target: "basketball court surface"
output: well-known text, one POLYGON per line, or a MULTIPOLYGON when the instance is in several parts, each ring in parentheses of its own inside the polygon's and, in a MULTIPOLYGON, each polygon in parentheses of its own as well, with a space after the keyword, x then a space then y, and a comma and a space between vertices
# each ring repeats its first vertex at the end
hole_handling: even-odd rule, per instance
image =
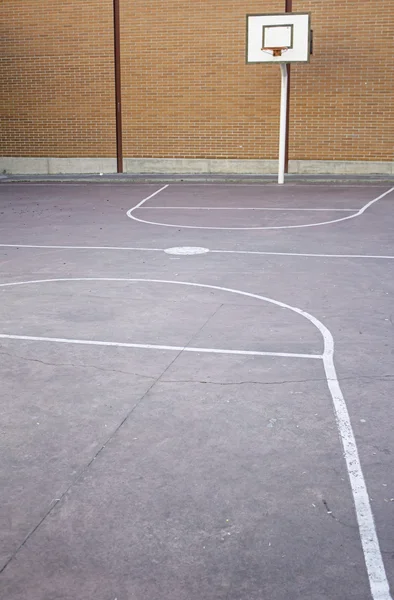
POLYGON ((9 600, 373 600, 389 600, 394 580, 394 538, 393 401, 394 189, 386 185, 295 185, 23 183, 0 183, 0 342, 2 391, 0 596, 9 600))

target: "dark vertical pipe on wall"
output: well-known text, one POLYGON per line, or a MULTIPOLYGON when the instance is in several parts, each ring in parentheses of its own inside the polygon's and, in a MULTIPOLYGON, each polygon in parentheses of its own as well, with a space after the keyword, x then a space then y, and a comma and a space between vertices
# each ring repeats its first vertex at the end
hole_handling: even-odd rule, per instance
MULTIPOLYGON (((286 116, 287 126, 286 131, 285 154, 285 173, 288 173, 289 161, 289 133, 290 111, 290 103, 291 81, 291 66, 289 63, 287 66, 288 77, 287 98, 287 112, 286 116)), ((292 12, 293 6, 293 0, 285 0, 285 12, 292 12)))
POLYGON ((121 75, 120 52, 120 13, 119 0, 113 0, 114 32, 114 56, 115 78, 115 91, 116 113, 116 136, 117 158, 117 173, 123 173, 123 162, 122 139, 122 115, 121 92, 121 75))

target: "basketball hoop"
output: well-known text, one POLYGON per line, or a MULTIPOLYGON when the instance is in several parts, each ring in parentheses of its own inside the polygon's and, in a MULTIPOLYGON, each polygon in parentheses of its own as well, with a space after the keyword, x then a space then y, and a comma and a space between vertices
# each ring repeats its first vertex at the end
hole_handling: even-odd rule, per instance
POLYGON ((255 14, 247 15, 247 34, 246 38, 247 52, 247 63, 251 64, 262 63, 274 63, 280 66, 281 74, 281 93, 279 139, 278 184, 283 184, 286 158, 287 114, 287 104, 289 77, 289 71, 287 64, 308 62, 311 54, 311 21, 309 13, 297 13, 287 12, 282 14, 255 14))
POLYGON ((261 50, 265 52, 271 53, 273 57, 278 57, 282 56, 282 53, 287 51, 290 48, 286 47, 265 47, 261 50))

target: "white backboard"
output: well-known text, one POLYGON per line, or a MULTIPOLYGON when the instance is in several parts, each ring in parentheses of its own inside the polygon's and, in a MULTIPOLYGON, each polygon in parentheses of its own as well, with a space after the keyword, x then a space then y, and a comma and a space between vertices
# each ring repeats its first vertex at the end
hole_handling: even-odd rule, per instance
POLYGON ((271 63, 276 62, 280 63, 303 62, 308 62, 310 57, 310 37, 311 25, 309 13, 285 13, 281 14, 247 15, 247 63, 271 63), (272 48, 284 48, 280 56, 274 56, 272 48))

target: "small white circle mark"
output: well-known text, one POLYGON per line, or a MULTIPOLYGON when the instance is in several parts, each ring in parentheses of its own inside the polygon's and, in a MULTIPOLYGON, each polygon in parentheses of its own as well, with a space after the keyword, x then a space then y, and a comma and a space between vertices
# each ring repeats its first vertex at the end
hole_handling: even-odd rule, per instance
POLYGON ((202 247, 191 247, 186 246, 182 247, 175 247, 169 248, 164 250, 165 253, 175 255, 191 255, 204 254, 209 252, 209 249, 202 247))

